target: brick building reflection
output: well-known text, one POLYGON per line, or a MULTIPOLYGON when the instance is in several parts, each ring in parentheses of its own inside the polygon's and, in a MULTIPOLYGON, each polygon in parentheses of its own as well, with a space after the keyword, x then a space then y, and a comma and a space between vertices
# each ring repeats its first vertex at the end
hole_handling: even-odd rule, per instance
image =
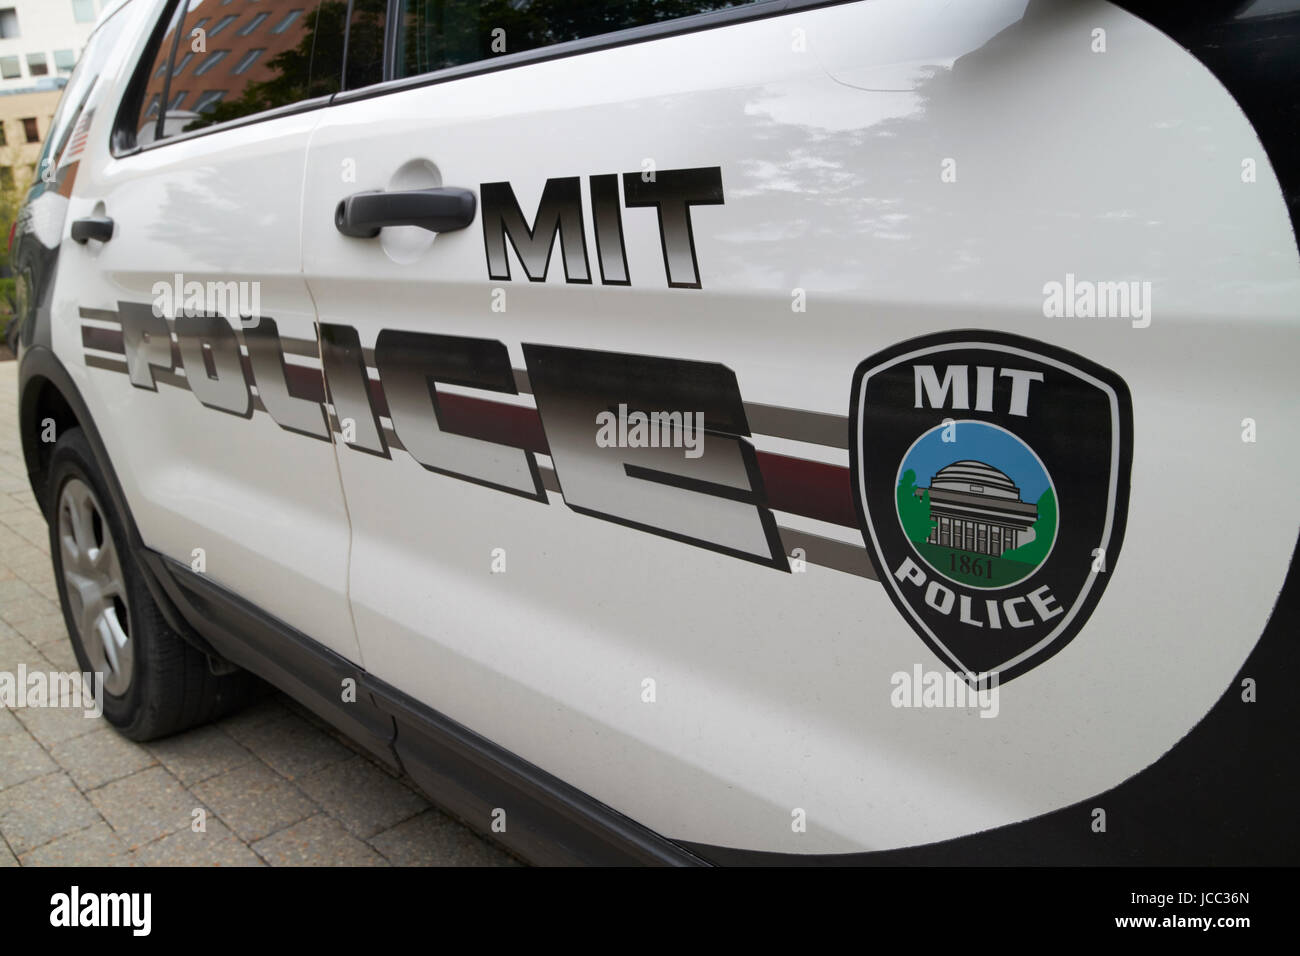
MULTIPOLYGON (((215 121, 280 105, 273 102, 261 102, 242 109, 235 105, 257 84, 309 85, 313 73, 321 83, 321 95, 336 91, 340 65, 341 27, 346 14, 346 2, 339 0, 191 0, 179 32, 167 31, 146 86, 138 138, 141 145, 156 139, 158 119, 166 106, 165 137, 215 121), (301 54, 286 64, 276 58, 300 49, 301 54), (316 27, 335 26, 328 34, 316 27)), ((274 100, 275 90, 269 90, 266 97, 274 100)))

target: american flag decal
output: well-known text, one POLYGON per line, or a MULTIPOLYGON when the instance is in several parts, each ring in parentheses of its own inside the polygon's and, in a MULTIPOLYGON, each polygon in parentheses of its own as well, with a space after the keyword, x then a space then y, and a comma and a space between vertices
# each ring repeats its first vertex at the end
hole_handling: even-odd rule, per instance
POLYGON ((83 112, 78 121, 68 144, 59 162, 59 166, 67 166, 78 161, 84 151, 88 138, 88 133, 95 112, 93 108, 83 112))

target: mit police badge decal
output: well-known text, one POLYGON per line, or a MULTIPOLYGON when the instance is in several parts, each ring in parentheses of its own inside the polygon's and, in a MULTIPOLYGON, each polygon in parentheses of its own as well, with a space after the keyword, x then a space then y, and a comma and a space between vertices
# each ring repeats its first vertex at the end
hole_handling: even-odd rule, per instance
POLYGON ((1128 388, 1117 374, 1070 352, 1010 334, 968 330, 912 338, 860 363, 854 375, 850 421, 851 471, 860 526, 879 580, 912 628, 947 665, 980 685, 1006 682, 1043 662, 1074 638, 1096 606, 1117 563, 1125 529, 1132 450, 1132 407, 1128 388))

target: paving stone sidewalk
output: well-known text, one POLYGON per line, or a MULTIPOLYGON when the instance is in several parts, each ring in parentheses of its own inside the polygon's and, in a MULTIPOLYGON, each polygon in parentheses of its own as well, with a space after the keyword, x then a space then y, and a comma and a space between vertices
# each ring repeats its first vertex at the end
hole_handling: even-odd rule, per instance
MULTIPOLYGON (((428 804, 406 779, 394 776, 286 696, 277 694, 218 723, 143 746, 122 738, 101 718, 86 718, 80 710, 48 708, 0 709, 0 866, 79 865, 277 865, 515 865, 513 858, 428 804), (197 810, 204 811, 205 832, 192 830, 197 810)), ((67 637, 48 556, 47 529, 28 485, 16 425, 16 362, 0 360, 0 672, 79 670, 67 637)))

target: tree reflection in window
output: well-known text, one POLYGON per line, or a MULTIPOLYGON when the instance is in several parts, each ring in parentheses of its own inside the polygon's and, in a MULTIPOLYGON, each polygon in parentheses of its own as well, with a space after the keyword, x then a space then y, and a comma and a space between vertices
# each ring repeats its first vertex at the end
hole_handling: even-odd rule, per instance
POLYGON ((747 4, 750 0, 404 0, 399 42, 403 57, 397 76, 413 76, 511 53, 535 50, 547 46, 747 4))

